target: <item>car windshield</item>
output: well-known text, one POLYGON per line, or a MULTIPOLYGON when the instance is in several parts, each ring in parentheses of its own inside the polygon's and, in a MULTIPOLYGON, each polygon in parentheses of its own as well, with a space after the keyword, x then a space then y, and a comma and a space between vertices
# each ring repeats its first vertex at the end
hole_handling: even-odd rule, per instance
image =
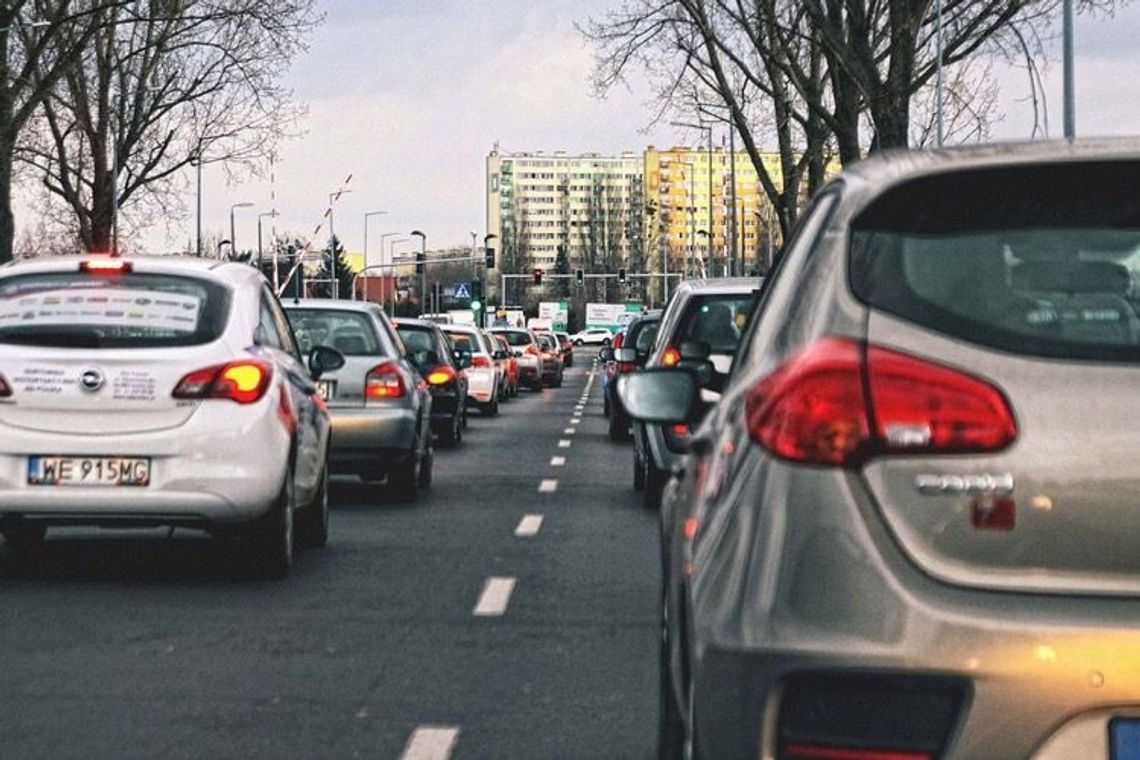
POLYGON ((81 272, 52 272, 0 279, 0 342, 30 345, 93 348, 155 348, 201 345, 221 337, 230 309, 230 293, 224 286, 210 281, 184 276, 132 273, 111 276, 81 272))
POLYGON ((534 341, 529 333, 522 331, 504 331, 495 333, 506 339, 511 346, 526 346, 532 344, 534 341))
POLYGON ((287 307, 286 311, 302 351, 306 353, 318 345, 325 345, 336 349, 346 356, 358 356, 377 355, 383 353, 377 336, 368 316, 362 313, 331 309, 316 309, 287 307))

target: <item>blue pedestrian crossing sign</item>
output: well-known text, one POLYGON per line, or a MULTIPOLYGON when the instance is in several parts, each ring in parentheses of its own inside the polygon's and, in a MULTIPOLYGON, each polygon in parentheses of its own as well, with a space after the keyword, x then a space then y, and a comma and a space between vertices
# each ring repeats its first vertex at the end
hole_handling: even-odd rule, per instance
POLYGON ((454 294, 457 299, 470 299, 471 295, 469 285, 466 283, 460 283, 456 285, 454 294))

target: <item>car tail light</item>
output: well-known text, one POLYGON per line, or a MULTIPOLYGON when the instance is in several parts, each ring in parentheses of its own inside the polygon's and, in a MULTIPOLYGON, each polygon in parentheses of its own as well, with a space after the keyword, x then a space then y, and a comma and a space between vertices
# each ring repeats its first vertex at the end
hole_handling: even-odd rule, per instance
POLYGON ((1018 436, 1013 414, 1003 394, 990 383, 958 370, 887 349, 840 338, 823 338, 783 364, 751 391, 746 402, 746 416, 751 438, 776 455, 797 462, 841 466, 854 466, 877 454, 940 454, 992 452, 1006 447, 1018 436))
POLYGON ((428 384, 434 386, 442 386, 447 385, 455 381, 457 377, 455 370, 451 367, 444 365, 432 370, 427 374, 426 379, 428 384))
POLYGON ((205 368, 189 373, 183 377, 175 387, 172 397, 186 399, 229 399, 241 404, 255 403, 264 396, 272 377, 272 368, 268 363, 255 360, 244 360, 205 368))
POLYGON ((98 257, 86 258, 80 261, 79 268, 81 272, 96 274, 125 274, 133 271, 133 266, 130 262, 114 256, 107 255, 98 257))
POLYGON ((471 366, 474 368, 489 367, 491 363, 487 356, 475 355, 472 358, 472 362, 471 366))
POLYGON ((388 362, 374 367, 367 373, 365 381, 365 398, 370 399, 386 399, 402 397, 406 392, 406 388, 398 366, 394 363, 388 362))
POLYGON ((528 354, 537 356, 539 355, 539 351, 536 345, 532 344, 527 347, 526 352, 528 354))
POLYGON ((611 347, 615 349, 621 347, 623 343, 624 337, 624 333, 614 336, 611 342, 611 347))
POLYGON ((616 362, 616 371, 619 373, 628 373, 636 371, 636 364, 632 362, 616 362))
POLYGON ((677 365, 681 359, 681 354, 675 347, 668 347, 664 352, 662 356, 662 365, 666 367, 672 367, 677 365))
POLYGON ((0 398, 4 397, 8 397, 12 395, 12 392, 10 387, 3 375, 0 375, 0 398))

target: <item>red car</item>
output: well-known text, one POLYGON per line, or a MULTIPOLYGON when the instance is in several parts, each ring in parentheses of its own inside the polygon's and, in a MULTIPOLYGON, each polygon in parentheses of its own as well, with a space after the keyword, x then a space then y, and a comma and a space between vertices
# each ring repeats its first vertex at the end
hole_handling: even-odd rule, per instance
POLYGON ((502 335, 492 334, 497 349, 502 352, 504 369, 504 392, 506 397, 517 397, 519 392, 519 374, 518 361, 513 352, 509 343, 502 335))

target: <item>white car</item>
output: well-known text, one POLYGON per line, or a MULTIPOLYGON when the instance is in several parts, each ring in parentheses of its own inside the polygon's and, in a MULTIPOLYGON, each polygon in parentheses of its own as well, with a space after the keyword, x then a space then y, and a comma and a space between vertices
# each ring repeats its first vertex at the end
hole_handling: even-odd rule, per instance
POLYGON ((442 330, 452 349, 465 365, 465 369, 468 379, 468 400, 476 405, 484 415, 495 416, 499 413, 499 390, 500 374, 495 365, 494 356, 496 349, 491 343, 491 338, 478 328, 458 325, 441 325, 442 330))
POLYGON ((574 346, 589 345, 610 345, 613 339, 613 333, 607 328, 588 328, 570 336, 570 339, 574 346))
POLYGON ((329 416, 313 380, 322 372, 343 366, 341 353, 325 347, 314 349, 305 365, 285 315, 262 275, 248 265, 200 259, 92 255, 19 261, 0 267, 0 532, 17 550, 39 544, 52 524, 119 527, 188 526, 232 538, 258 576, 283 577, 293 563, 294 544, 320 546, 327 542, 329 416))

